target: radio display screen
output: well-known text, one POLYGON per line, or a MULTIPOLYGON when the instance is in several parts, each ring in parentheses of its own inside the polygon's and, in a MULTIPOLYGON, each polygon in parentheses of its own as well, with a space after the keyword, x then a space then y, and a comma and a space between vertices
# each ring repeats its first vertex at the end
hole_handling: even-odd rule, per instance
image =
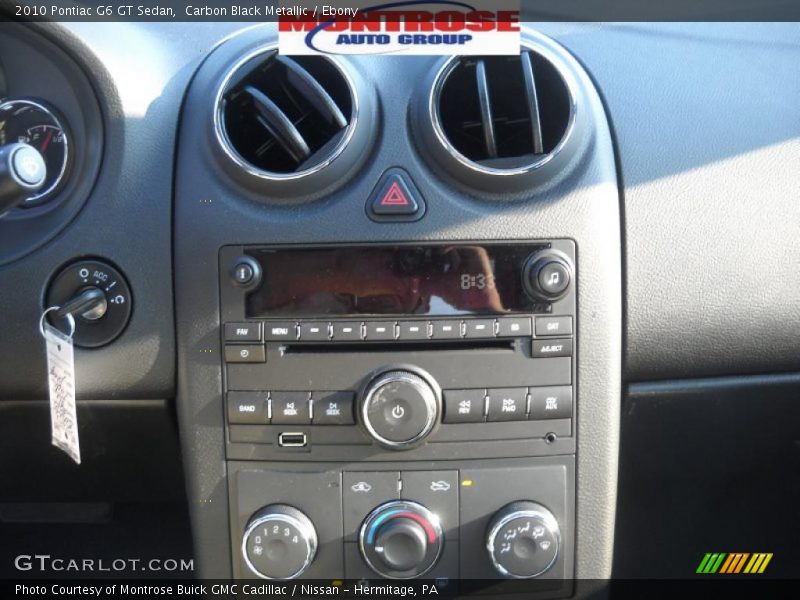
POLYGON ((529 256, 545 246, 530 244, 374 245, 339 247, 249 249, 248 254, 258 261, 264 272, 259 287, 247 296, 247 316, 251 318, 333 316, 424 316, 488 315, 531 311, 537 304, 525 292, 522 278, 525 263, 529 256))

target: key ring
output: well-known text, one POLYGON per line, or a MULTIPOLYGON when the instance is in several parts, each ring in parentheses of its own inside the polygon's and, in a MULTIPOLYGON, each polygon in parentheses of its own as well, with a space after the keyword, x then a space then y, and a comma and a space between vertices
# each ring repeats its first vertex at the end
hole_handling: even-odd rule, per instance
MULTIPOLYGON (((45 319, 50 312, 60 310, 61 306, 53 306, 46 309, 42 314, 40 318, 39 326, 42 337, 46 337, 44 327, 45 319)), ((76 323, 72 314, 68 312, 65 317, 69 326, 69 333, 65 334, 71 340, 76 330, 76 323)))

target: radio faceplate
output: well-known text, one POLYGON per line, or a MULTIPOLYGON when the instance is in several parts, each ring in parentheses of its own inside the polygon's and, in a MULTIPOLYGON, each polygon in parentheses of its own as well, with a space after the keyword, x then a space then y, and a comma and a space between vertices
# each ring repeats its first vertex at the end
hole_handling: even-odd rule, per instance
POLYGON ((523 242, 371 245, 298 247, 226 246, 220 251, 221 339, 225 364, 227 455, 232 460, 313 461, 413 461, 574 454, 577 344, 575 246, 571 239, 523 242), (392 445, 407 429, 414 443, 392 445), (377 381, 387 373, 400 374, 396 381, 377 381), (429 386, 434 402, 422 407, 429 386), (418 389, 404 380, 423 379, 418 389), (418 421, 421 434, 413 436, 418 421))

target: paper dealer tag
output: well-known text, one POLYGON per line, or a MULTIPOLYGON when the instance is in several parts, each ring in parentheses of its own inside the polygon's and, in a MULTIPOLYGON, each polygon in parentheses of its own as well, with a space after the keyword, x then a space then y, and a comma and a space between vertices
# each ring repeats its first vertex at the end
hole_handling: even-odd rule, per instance
POLYGON ((52 444, 67 453, 77 464, 81 463, 76 410, 75 375, 72 338, 45 322, 43 326, 47 349, 48 378, 52 432, 52 444))

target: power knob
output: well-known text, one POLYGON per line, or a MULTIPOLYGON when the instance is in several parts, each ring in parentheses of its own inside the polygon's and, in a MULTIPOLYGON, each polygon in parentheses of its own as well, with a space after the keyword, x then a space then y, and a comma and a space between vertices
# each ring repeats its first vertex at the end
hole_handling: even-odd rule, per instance
POLYGON ((532 578, 542 575, 551 568, 557 559, 560 543, 560 533, 557 521, 550 511, 538 503, 527 501, 518 501, 510 504, 501 509, 493 518, 489 525, 486 546, 494 567, 501 575, 513 578, 532 578))
POLYGON ((555 250, 547 250, 533 254, 529 257, 523 270, 523 285, 528 294, 535 299, 546 302, 551 302, 564 296, 568 291, 572 282, 573 274, 572 262, 567 255, 555 250))
POLYGON ((430 375, 421 371, 414 371, 402 369, 391 369, 379 374, 369 381, 362 394, 361 412, 361 421, 368 434, 384 447, 394 450, 403 450, 421 443, 431 432, 438 422, 441 403, 441 393, 438 386, 430 375))
POLYGON ((252 572, 263 579, 293 579, 303 574, 315 559, 318 543, 317 534, 312 522, 304 513, 293 507, 281 504, 275 504, 263 508, 252 516, 244 532, 242 544, 242 554, 245 562, 252 572))
POLYGON ((365 562, 379 575, 395 579, 408 579, 421 576, 428 572, 437 562, 443 546, 443 534, 438 517, 421 504, 410 501, 390 501, 380 506, 370 513, 362 524, 359 537, 360 550, 365 562))

